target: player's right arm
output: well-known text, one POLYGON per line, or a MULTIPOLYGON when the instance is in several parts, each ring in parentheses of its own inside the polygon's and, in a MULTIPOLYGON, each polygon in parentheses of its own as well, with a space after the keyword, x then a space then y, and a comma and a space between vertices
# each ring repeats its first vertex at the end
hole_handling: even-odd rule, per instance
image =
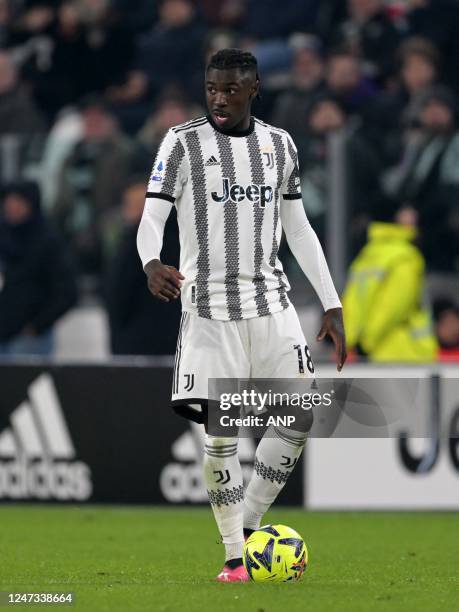
POLYGON ((166 302, 179 297, 180 293, 181 282, 184 278, 175 267, 163 264, 160 260, 160 255, 162 248, 165 224, 172 208, 172 203, 156 197, 147 197, 145 203, 143 214, 139 226, 137 236, 137 246, 139 255, 142 261, 143 268, 147 276, 148 287, 152 294, 159 299, 166 302))
POLYGON ((148 286, 152 294, 159 299, 166 302, 179 297, 181 284, 184 277, 176 268, 162 263, 160 257, 163 241, 164 227, 173 205, 181 193, 183 180, 183 165, 185 156, 184 147, 174 132, 169 131, 162 142, 154 164, 148 185, 144 209, 137 236, 137 246, 144 270, 148 279, 148 286))

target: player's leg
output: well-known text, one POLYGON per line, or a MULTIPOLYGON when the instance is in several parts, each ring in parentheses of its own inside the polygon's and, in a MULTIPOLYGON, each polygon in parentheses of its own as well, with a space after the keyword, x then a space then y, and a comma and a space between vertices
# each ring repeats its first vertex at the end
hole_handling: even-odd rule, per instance
MULTIPOLYGON (((238 440, 237 435, 233 437, 216 437, 206 434, 204 457, 204 479, 214 516, 225 547, 225 565, 219 577, 224 581, 229 581, 234 571, 239 575, 242 564, 243 532, 243 484, 242 471, 238 455, 238 440)), ((240 576, 245 577, 245 572, 240 576)))
MULTIPOLYGON (((260 526, 262 518, 285 485, 289 476, 297 464, 303 450, 308 433, 312 425, 312 411, 305 411, 292 428, 281 426, 269 426, 257 448, 253 474, 246 490, 244 502, 244 526, 246 535, 260 526)), ((295 309, 291 305, 285 311, 269 316, 254 320, 252 339, 252 378, 313 378, 314 368, 303 332, 295 309)))
MULTIPOLYGON (((227 322, 205 319, 186 312, 179 333, 173 385, 173 405, 177 412, 206 424, 206 411, 212 409, 212 402, 208 402, 208 378, 240 378, 249 376, 249 358, 245 351, 236 322, 227 322), (197 412, 200 406, 205 406, 204 412, 197 412)), ((237 452, 238 443, 237 430, 232 429, 220 436, 213 436, 206 433, 203 461, 203 477, 216 522, 225 548, 225 565, 218 579, 222 581, 245 580, 247 576, 242 564, 243 530, 243 488, 242 471, 237 452)))
POLYGON ((245 493, 244 504, 244 532, 246 536, 260 527, 263 516, 270 507, 284 487, 290 475, 297 463, 303 450, 308 432, 293 430, 282 426, 276 427, 271 425, 268 429, 257 447, 253 473, 245 493))

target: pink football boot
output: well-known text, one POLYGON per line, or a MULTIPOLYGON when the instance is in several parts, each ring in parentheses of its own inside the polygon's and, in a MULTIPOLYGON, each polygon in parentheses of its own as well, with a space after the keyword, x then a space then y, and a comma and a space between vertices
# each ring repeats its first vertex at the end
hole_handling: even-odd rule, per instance
POLYGON ((248 582, 249 578, 248 574, 244 566, 240 565, 233 569, 225 565, 221 571, 215 579, 219 582, 248 582))

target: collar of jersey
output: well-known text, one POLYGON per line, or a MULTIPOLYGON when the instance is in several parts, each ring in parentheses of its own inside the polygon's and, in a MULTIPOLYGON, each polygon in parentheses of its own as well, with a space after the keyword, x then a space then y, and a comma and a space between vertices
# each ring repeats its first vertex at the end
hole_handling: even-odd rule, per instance
POLYGON ((249 127, 245 130, 241 131, 237 130, 223 130, 218 127, 213 121, 211 115, 207 115, 207 118, 212 127, 217 131, 227 136, 238 137, 245 137, 249 135, 254 131, 255 124, 253 116, 250 118, 250 122, 249 127))

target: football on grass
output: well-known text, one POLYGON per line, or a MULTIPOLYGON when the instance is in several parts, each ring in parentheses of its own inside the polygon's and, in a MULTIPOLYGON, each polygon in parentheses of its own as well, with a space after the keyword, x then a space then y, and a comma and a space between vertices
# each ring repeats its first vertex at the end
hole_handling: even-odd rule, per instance
POLYGON ((307 565, 308 559, 308 552, 303 538, 294 530, 286 525, 265 525, 252 533, 245 543, 243 557, 244 565, 251 579, 256 582, 277 582, 296 581, 301 577, 307 565))

